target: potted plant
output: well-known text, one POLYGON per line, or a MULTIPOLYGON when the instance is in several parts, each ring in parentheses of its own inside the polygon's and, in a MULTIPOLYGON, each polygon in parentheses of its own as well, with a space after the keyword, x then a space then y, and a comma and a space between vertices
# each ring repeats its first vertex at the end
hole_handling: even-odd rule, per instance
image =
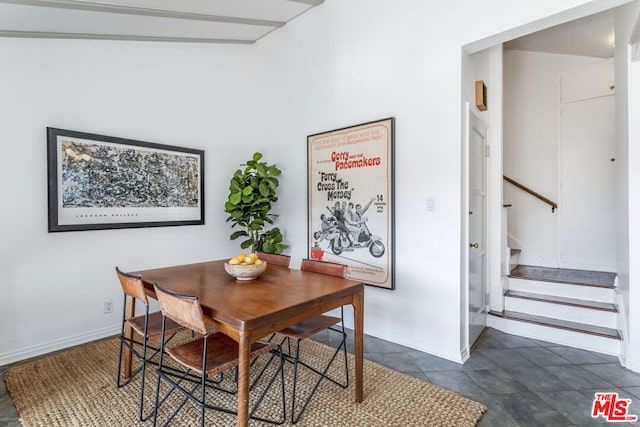
POLYGON ((241 237, 247 237, 241 243, 241 248, 246 249, 250 247, 252 252, 280 253, 289 246, 284 244, 281 231, 276 227, 269 229, 264 228, 266 224, 273 224, 273 219, 276 215, 270 213, 273 203, 277 202, 277 191, 279 184, 277 177, 282 171, 274 165, 270 165, 262 161, 262 153, 256 152, 251 159, 244 164, 245 168, 236 170, 230 182, 228 199, 225 204, 225 212, 229 214, 226 222, 232 222, 232 228, 238 226, 243 228, 232 233, 230 239, 235 240, 241 237))

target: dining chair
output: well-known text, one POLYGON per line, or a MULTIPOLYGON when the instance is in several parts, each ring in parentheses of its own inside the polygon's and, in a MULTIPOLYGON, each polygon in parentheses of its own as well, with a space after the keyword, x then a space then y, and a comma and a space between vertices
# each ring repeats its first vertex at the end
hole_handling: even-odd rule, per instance
MULTIPOLYGON (((176 389, 183 394, 184 399, 167 419, 164 425, 168 425, 188 400, 193 402, 200 407, 200 425, 205 426, 205 408, 237 415, 237 411, 208 403, 206 399, 207 388, 229 393, 237 393, 237 385, 235 390, 230 390, 220 385, 220 380, 213 379, 238 366, 239 344, 231 338, 217 330, 212 320, 204 315, 198 297, 178 294, 162 288, 158 283, 153 283, 163 316, 162 331, 170 320, 199 334, 196 338, 166 347, 164 337, 161 341, 154 414, 154 426, 157 425, 159 408, 176 389), (179 372, 164 361, 166 354, 184 370, 179 372), (171 387, 161 399, 160 393, 162 379, 171 387), (192 383, 192 387, 188 389, 184 381, 192 383)), ((282 424, 286 418, 285 386, 283 365, 284 360, 278 344, 259 342, 252 343, 249 356, 251 361, 261 356, 271 354, 266 366, 254 380, 250 386, 250 390, 254 389, 265 370, 278 355, 279 365, 260 394, 249 414, 249 418, 272 424, 282 424), (282 417, 278 421, 253 415, 277 378, 280 373, 282 404, 282 417)))
POLYGON ((258 258, 262 260, 267 262, 268 265, 274 265, 286 267, 290 266, 291 257, 286 255, 260 252, 257 252, 258 258))
MULTIPOLYGON (((348 387, 349 383, 348 367, 346 347, 346 334, 344 326, 344 311, 342 306, 340 317, 330 316, 325 314, 308 319, 278 331, 278 335, 282 336, 281 347, 286 340, 289 345, 289 352, 284 355, 285 360, 293 363, 294 367, 291 412, 291 422, 295 424, 299 421, 304 412, 323 379, 326 379, 343 388, 348 387), (324 368, 318 369, 301 360, 300 353, 300 345, 303 340, 325 330, 333 331, 341 335, 340 341, 335 351, 326 364, 324 368), (298 374, 298 366, 303 366, 317 374, 318 378, 306 400, 297 414, 295 410, 298 374), (331 366, 338 355, 342 349, 344 356, 346 381, 342 382, 331 377, 327 374, 331 366), (296 341, 293 355, 290 350, 291 341, 296 341)), ((346 277, 346 266, 341 264, 302 259, 301 270, 314 272, 333 276, 346 277)))
POLYGON ((140 396, 139 419, 143 421, 150 418, 151 413, 144 415, 145 371, 147 363, 157 364, 154 360, 160 348, 148 345, 149 339, 158 338, 161 334, 166 333, 170 335, 170 340, 179 331, 185 328, 172 321, 167 323, 164 333, 162 329, 162 312, 149 313, 149 301, 144 289, 141 276, 128 274, 116 267, 116 273, 122 288, 124 295, 123 311, 121 332, 119 338, 120 343, 118 369, 117 384, 118 389, 128 384, 140 373, 140 396), (125 345, 140 362, 140 367, 133 372, 128 379, 122 379, 123 352, 125 345), (127 297, 131 297, 145 305, 144 315, 134 316, 127 316, 126 309, 127 297), (136 340, 135 335, 131 338, 125 336, 125 328, 131 328, 140 338, 136 340), (148 349, 154 350, 151 354, 147 354, 148 349))

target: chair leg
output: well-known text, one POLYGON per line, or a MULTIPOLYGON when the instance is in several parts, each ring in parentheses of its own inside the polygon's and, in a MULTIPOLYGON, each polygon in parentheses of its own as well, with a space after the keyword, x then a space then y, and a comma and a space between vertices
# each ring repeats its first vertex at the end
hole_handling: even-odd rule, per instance
POLYGON ((284 423, 286 419, 286 401, 285 390, 284 367, 284 362, 285 360, 282 351, 282 349, 279 345, 277 353, 272 353, 271 356, 260 373, 254 381, 250 388, 251 390, 253 388, 271 363, 277 354, 279 357, 279 365, 271 378, 254 405, 249 414, 249 418, 276 425, 284 423), (280 373, 281 390, 283 414, 281 420, 272 420, 254 416, 254 414, 270 389, 277 378, 280 373))
MULTIPOLYGON (((202 373, 199 379, 193 378, 190 368, 180 374, 174 370, 164 371, 168 368, 163 365, 165 339, 163 332, 160 350, 160 360, 158 366, 154 409, 148 418, 153 417, 153 425, 157 426, 159 409, 174 391, 178 391, 185 397, 163 424, 165 427, 173 420, 189 399, 200 407, 200 426, 205 427, 205 409, 211 409, 237 415, 236 411, 206 403, 206 387, 213 387, 222 392, 231 392, 217 386, 207 378, 206 369, 207 340, 204 341, 202 373), (171 388, 160 398, 161 380, 166 382, 171 388), (183 387, 182 382, 186 380, 192 383, 193 387, 183 387), (199 398, 197 389, 201 388, 199 398)), ((249 414, 250 418, 256 420, 276 425, 284 423, 286 419, 286 403, 284 369, 284 358, 280 347, 277 353, 279 357, 279 365, 265 386, 249 414), (279 376, 283 411, 281 420, 273 420, 259 417, 254 414, 279 376)), ((264 369, 252 384, 251 389, 256 384, 266 369, 274 359, 276 354, 272 354, 264 369)))
MULTIPOLYGON (((296 390, 297 388, 297 373, 299 361, 300 344, 301 340, 299 338, 296 343, 294 360, 293 361, 294 365, 293 384, 292 395, 291 416, 291 420, 294 425, 298 421, 304 410, 304 406, 298 415, 298 417, 295 417, 296 390)), ((289 346, 290 349, 290 343, 289 346)))
POLYGON ((300 344, 301 340, 297 340, 296 347, 295 356, 291 358, 294 365, 294 374, 292 396, 291 421, 294 425, 299 421, 318 388, 323 379, 329 380, 342 388, 347 388, 349 383, 348 366, 348 362, 346 348, 346 332, 337 329, 329 328, 331 330, 340 333, 342 337, 340 343, 330 359, 322 371, 315 368, 300 360, 300 344), (296 416, 295 409, 298 365, 301 365, 318 374, 318 379, 315 384, 297 415, 296 416), (345 368, 346 382, 342 383, 327 375, 328 371, 342 349, 345 362, 345 368))

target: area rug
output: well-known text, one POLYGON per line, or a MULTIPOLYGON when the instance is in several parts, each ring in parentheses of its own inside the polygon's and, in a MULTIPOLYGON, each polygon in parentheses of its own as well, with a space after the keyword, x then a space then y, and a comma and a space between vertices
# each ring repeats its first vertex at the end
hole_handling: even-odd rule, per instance
MULTIPOLYGON (((118 339, 110 339, 85 345, 13 367, 5 373, 5 382, 24 426, 121 426, 152 425, 151 421, 143 423, 137 420, 140 379, 120 389, 116 387, 118 339)), ((355 404, 353 372, 349 388, 342 389, 324 380, 297 426, 475 426, 486 409, 483 405, 450 391, 421 380, 392 370, 370 361, 364 360, 364 402, 355 404)), ((279 417, 282 409, 280 385, 277 381, 259 407, 260 416, 279 417)), ((331 347, 306 339, 302 351, 307 361, 314 364, 331 354, 331 347)), ((199 410, 188 402, 170 424, 178 426, 199 425, 199 410)), ((206 426, 231 426, 236 424, 235 416, 216 411, 207 411, 206 426)), ((237 396, 214 391, 209 394, 220 403, 231 408, 237 407, 237 396)), ((148 405, 152 405, 156 382, 155 369, 148 369, 145 388, 149 393, 148 405)), ((290 412, 291 365, 287 362, 285 372, 287 414, 290 412)), ((173 394, 158 413, 161 420, 178 401, 177 392, 173 394)), ((313 382, 312 376, 304 374, 299 379, 303 397, 313 382)), ((344 364, 334 363, 337 367, 331 373, 336 377, 344 376, 344 364)), ((252 419, 249 425, 264 425, 252 419)), ((349 355, 351 370, 353 367, 353 355, 349 355)), ((252 372, 259 370, 260 366, 252 366, 252 372)), ((227 375, 226 381, 232 381, 233 375, 227 375)), ((292 425, 288 419, 283 425, 292 425)), ((256 400, 252 392, 252 402, 256 400)))

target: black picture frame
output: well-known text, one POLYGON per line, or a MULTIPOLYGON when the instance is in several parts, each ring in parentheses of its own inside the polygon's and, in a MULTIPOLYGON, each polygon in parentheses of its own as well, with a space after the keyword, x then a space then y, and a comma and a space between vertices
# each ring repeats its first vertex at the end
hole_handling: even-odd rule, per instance
POLYGON ((395 198, 394 194, 395 176, 394 152, 395 140, 395 117, 383 119, 310 135, 307 140, 308 251, 310 259, 347 265, 347 277, 376 287, 395 290, 395 198))
POLYGON ((48 232, 55 232, 192 225, 204 225, 205 202, 204 195, 204 150, 194 149, 63 129, 47 127, 48 209, 48 232))

